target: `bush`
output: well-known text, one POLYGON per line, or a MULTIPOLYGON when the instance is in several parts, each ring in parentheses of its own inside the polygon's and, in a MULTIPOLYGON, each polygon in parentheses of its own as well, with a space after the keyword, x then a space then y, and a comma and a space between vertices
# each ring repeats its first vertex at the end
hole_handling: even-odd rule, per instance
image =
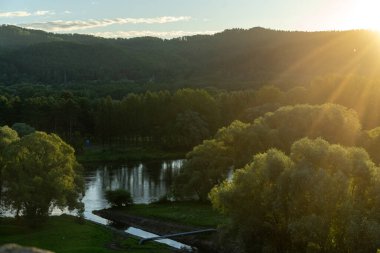
POLYGON ((133 201, 130 192, 126 190, 122 189, 118 189, 116 190, 110 190, 106 191, 105 196, 105 197, 109 204, 110 204, 113 206, 120 207, 129 205, 133 203, 133 201))

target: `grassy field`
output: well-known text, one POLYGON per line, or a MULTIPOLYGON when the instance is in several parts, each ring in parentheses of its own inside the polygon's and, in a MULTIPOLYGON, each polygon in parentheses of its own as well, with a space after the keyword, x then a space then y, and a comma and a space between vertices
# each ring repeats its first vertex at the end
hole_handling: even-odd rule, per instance
POLYGON ((77 222, 75 217, 63 215, 58 217, 50 217, 46 224, 38 228, 29 228, 12 218, 0 218, 0 245, 10 243, 16 243, 23 246, 32 246, 53 251, 59 253, 108 253, 115 252, 142 253, 147 252, 168 253, 173 251, 166 246, 155 243, 149 243, 142 245, 138 245, 138 239, 133 237, 126 238, 99 225, 88 222, 81 224, 77 222))
POLYGON ((185 157, 185 152, 168 152, 156 149, 150 148, 132 148, 114 147, 110 147, 104 148, 100 146, 94 146, 89 148, 85 148, 83 152, 77 155, 78 161, 83 163, 94 162, 100 162, 135 161, 159 159, 179 159, 185 157))
POLYGON ((169 221, 181 224, 193 226, 211 228, 215 228, 219 225, 228 222, 227 218, 221 214, 216 211, 212 209, 211 205, 206 203, 190 202, 166 202, 162 203, 142 204, 133 205, 122 210, 126 213, 132 215, 147 217, 153 218, 165 221, 169 221))

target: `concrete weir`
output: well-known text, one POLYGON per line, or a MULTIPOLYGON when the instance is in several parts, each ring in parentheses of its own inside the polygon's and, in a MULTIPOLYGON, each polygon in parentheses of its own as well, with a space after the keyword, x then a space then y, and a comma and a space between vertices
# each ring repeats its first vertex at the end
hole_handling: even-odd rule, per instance
POLYGON ((177 233, 160 236, 159 236, 148 238, 141 239, 139 242, 139 244, 142 244, 149 241, 156 240, 172 238, 177 237, 193 235, 207 233, 213 232, 217 232, 217 230, 215 229, 205 229, 203 230, 199 230, 187 232, 177 233))

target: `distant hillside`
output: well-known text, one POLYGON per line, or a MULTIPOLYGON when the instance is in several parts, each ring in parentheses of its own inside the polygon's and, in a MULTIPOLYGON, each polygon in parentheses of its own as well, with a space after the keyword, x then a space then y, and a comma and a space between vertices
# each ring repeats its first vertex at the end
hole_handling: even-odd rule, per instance
POLYGON ((229 30, 213 35, 199 35, 167 40, 149 37, 126 39, 107 39, 84 35, 56 34, 10 26, 0 26, 0 84, 10 84, 22 82, 59 84, 68 82, 72 83, 92 81, 124 81, 140 83, 163 83, 196 86, 212 86, 233 89, 245 87, 258 87, 265 83, 283 84, 308 82, 319 76, 334 74, 357 74, 378 78, 380 74, 380 36, 374 32, 366 31, 318 32, 289 32, 255 28, 247 30, 237 29, 229 30))

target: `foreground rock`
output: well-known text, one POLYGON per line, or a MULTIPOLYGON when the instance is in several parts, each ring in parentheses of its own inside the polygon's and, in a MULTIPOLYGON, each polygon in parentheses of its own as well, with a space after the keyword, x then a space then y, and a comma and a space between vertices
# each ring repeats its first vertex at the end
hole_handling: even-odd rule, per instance
POLYGON ((7 245, 0 246, 0 253, 53 253, 52 251, 44 250, 32 247, 23 247, 16 244, 5 244, 7 245))

